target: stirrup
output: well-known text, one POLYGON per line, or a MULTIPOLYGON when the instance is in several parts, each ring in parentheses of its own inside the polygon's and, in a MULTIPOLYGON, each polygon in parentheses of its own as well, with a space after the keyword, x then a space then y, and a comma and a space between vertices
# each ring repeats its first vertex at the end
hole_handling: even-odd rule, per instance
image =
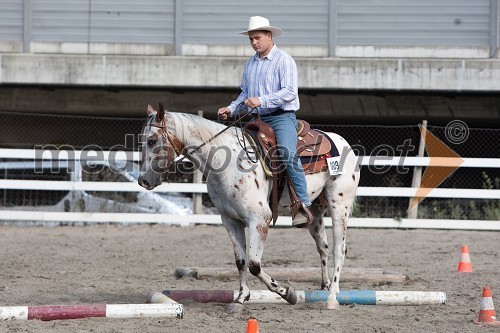
MULTIPOLYGON (((313 218, 312 214, 308 208, 306 207, 304 203, 301 203, 301 207, 297 210, 296 214, 292 217, 292 226, 296 227, 297 228, 305 228, 309 226, 312 222, 313 218)), ((293 214, 293 209, 292 212, 293 214)))

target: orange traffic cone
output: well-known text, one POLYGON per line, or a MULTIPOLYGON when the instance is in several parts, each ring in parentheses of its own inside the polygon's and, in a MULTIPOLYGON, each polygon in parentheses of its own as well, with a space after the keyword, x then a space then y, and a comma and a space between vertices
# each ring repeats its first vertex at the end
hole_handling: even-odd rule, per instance
POLYGON ((470 258, 468 246, 464 245, 463 247, 462 245, 462 250, 460 262, 459 262, 457 271, 462 272, 472 272, 472 266, 470 258))
POLYGON ((483 288, 481 305, 478 320, 478 322, 495 322, 496 320, 496 315, 493 302, 491 290, 489 286, 485 285, 483 288))
POLYGON ((254 318, 252 318, 248 320, 246 329, 246 333, 259 333, 258 323, 256 319, 254 318))
POLYGON ((483 325, 491 326, 500 327, 500 322, 496 320, 496 315, 493 302, 491 290, 489 286, 485 285, 483 288, 481 305, 478 319, 475 323, 483 325))

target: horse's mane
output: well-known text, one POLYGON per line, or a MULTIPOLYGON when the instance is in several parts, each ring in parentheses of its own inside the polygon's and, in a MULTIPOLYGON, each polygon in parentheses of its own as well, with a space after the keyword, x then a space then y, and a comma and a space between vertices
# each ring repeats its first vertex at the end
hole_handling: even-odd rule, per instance
MULTIPOLYGON (((213 138, 219 132, 226 128, 226 126, 192 114, 182 113, 169 113, 169 115, 173 117, 175 124, 177 135, 182 136, 189 136, 190 134, 187 126, 194 126, 199 133, 203 141, 206 142, 213 138)), ((224 144, 225 139, 224 138, 225 135, 234 135, 234 129, 231 129, 211 141, 214 143, 224 144)), ((187 140, 187 137, 182 138, 187 140)))

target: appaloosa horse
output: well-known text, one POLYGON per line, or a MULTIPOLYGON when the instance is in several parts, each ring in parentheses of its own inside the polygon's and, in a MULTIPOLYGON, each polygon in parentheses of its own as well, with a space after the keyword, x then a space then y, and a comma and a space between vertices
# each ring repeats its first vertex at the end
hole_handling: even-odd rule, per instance
MULTIPOLYGON (((163 176, 181 153, 187 157, 205 176, 209 195, 213 203, 220 213, 222 221, 233 244, 236 264, 239 273, 240 291, 236 299, 228 307, 227 312, 241 311, 243 303, 251 297, 247 281, 247 269, 267 286, 269 290, 277 293, 291 304, 296 304, 297 300, 296 292, 289 286, 285 286, 267 274, 261 266, 261 259, 272 215, 268 200, 272 185, 272 181, 266 174, 260 163, 248 158, 241 145, 241 131, 237 128, 231 128, 214 138, 216 134, 225 129, 224 125, 190 114, 166 112, 160 103, 158 112, 148 105, 148 117, 142 132, 142 156, 139 181, 140 186, 150 190, 161 184, 163 176), (245 228, 248 228, 248 240, 245 234, 245 228)), ((326 308, 333 309, 338 307, 339 279, 346 252, 346 236, 347 222, 353 206, 359 178, 357 159, 347 142, 339 135, 328 133, 342 156, 343 173, 332 177, 328 171, 307 175, 308 189, 312 204, 313 221, 309 228, 309 232, 314 239, 320 256, 322 281, 321 289, 330 291, 326 308), (328 263, 328 247, 323 215, 329 209, 333 224, 333 283, 329 280, 328 263)), ((289 206, 289 196, 285 193, 280 200, 280 208, 289 206)))

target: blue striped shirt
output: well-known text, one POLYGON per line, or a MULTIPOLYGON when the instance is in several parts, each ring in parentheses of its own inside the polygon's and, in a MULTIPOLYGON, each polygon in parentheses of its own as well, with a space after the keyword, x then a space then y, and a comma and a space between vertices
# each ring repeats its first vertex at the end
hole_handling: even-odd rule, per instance
POLYGON ((236 115, 243 112, 246 107, 241 107, 236 111, 238 105, 251 97, 258 97, 262 105, 257 108, 257 112, 262 115, 275 111, 279 108, 288 111, 296 111, 300 108, 300 104, 298 94, 298 73, 296 63, 292 57, 274 45, 268 55, 260 59, 258 53, 249 58, 244 68, 241 86, 241 92, 237 99, 229 105, 232 115, 236 115))

